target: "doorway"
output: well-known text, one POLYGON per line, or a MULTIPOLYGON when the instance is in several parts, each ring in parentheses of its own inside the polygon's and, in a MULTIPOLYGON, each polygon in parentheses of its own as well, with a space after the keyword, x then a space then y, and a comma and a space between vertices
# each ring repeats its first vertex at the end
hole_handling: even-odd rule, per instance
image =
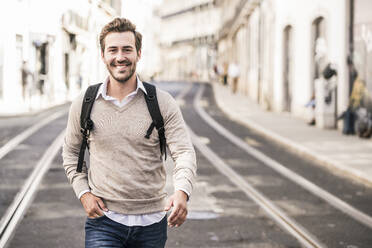
POLYGON ((317 45, 317 41, 321 39, 322 37, 325 41, 325 22, 323 17, 318 17, 313 21, 312 26, 312 54, 311 59, 312 59, 311 63, 312 67, 311 94, 313 97, 315 94, 315 84, 314 86, 315 79, 319 78, 321 74, 320 70, 321 70, 319 63, 316 60, 316 56, 317 50, 316 52, 317 45))

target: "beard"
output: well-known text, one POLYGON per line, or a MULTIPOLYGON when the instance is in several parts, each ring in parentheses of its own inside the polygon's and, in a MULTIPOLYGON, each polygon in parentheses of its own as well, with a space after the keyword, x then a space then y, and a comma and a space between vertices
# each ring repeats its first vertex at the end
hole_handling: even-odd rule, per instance
POLYGON ((136 62, 124 61, 120 63, 117 63, 113 62, 106 64, 106 66, 111 76, 118 82, 123 84, 125 83, 132 77, 136 70, 136 62), (125 72, 124 73, 115 71, 118 69, 114 68, 118 65, 126 65, 127 67, 125 72))

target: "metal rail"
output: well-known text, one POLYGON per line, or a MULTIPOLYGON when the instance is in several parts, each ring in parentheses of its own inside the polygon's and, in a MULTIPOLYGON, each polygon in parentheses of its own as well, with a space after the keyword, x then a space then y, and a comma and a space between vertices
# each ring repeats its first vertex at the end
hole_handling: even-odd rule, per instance
POLYGON ((197 135, 190 129, 189 130, 191 135, 192 141, 198 149, 220 172, 228 177, 230 181, 243 191, 246 195, 254 201, 265 211, 267 215, 293 236, 303 245, 310 248, 314 248, 327 247, 320 242, 310 233, 304 228, 293 220, 271 201, 253 187, 243 178, 237 173, 228 165, 216 154, 207 146, 203 143, 197 135))
POLYGON ((222 126, 206 113, 198 103, 204 90, 204 86, 202 86, 197 93, 197 95, 194 100, 194 107, 198 113, 201 117, 203 119, 220 134, 227 138, 230 141, 263 163, 276 171, 285 177, 294 182, 308 191, 314 195, 322 199, 337 209, 341 211, 364 225, 372 229, 372 217, 362 212, 334 195, 330 193, 301 176, 290 170, 283 165, 250 146, 245 142, 241 139, 222 126))
POLYGON ((20 191, 16 196, 12 203, 8 208, 0 222, 0 248, 4 248, 8 243, 13 235, 16 228, 18 224, 27 210, 34 197, 38 187, 43 177, 48 170, 51 163, 55 156, 58 152, 62 144, 65 135, 65 131, 62 131, 59 135, 45 152, 31 174, 28 178, 20 191))
MULTIPOLYGON (((188 127, 191 138, 193 143, 197 148, 217 169, 220 173, 224 175, 234 184, 239 188, 250 198, 258 204, 266 213, 268 217, 272 219, 293 236, 305 247, 310 248, 322 248, 327 247, 322 243, 318 239, 303 227, 292 219, 271 201, 251 185, 228 165, 215 153, 206 145, 202 142, 198 136, 188 127)), ((194 107, 197 108, 197 104, 200 100, 201 95, 204 89, 204 84, 199 90, 194 100, 194 107)), ((187 94, 185 92, 182 97, 187 94)))
POLYGON ((45 118, 39 122, 30 127, 15 137, 13 138, 0 148, 0 159, 2 158, 8 153, 12 150, 23 141, 37 131, 52 121, 60 117, 66 113, 66 110, 62 110, 60 111, 55 113, 45 118))

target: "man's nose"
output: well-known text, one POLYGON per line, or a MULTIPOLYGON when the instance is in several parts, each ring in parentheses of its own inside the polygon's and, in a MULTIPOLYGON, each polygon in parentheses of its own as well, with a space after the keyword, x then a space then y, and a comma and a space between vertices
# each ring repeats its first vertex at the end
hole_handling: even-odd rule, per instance
POLYGON ((119 51, 117 55, 117 61, 122 61, 127 59, 126 56, 126 54, 124 52, 120 51, 119 51))

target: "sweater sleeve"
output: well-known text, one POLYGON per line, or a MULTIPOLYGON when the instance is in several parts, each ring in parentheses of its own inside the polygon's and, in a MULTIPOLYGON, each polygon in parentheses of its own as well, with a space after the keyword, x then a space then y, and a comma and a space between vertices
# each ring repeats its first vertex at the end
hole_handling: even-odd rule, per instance
POLYGON ((193 146, 178 104, 173 97, 167 94, 167 101, 165 107, 167 110, 165 115, 163 115, 165 128, 165 133, 168 149, 169 147, 170 154, 175 164, 173 171, 173 181, 175 190, 182 189, 191 195, 195 180, 197 168, 195 151, 193 146))
POLYGON ((87 170, 85 163, 83 165, 82 172, 80 173, 76 172, 80 148, 83 137, 80 131, 80 119, 81 107, 83 96, 82 94, 80 97, 75 100, 72 104, 70 108, 65 139, 64 140, 62 155, 63 159, 63 165, 67 177, 69 182, 72 186, 77 198, 82 191, 89 190, 87 170))

